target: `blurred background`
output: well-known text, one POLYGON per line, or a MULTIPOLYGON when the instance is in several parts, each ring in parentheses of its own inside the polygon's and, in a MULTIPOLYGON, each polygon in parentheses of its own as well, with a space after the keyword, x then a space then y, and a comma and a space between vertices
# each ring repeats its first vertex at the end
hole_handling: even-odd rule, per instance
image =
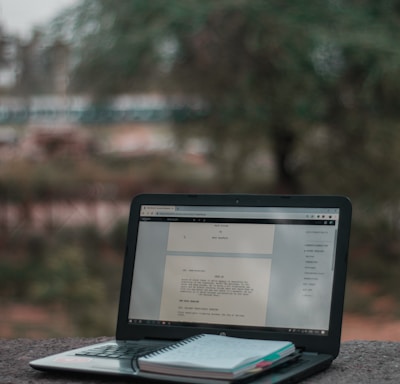
POLYGON ((279 0, 118 0, 81 0, 47 1, 0 0, 0 337, 52 337, 113 335, 115 324, 130 198, 141 192, 208 192, 342 194, 351 197, 354 209, 345 310, 343 340, 354 338, 400 340, 400 45, 400 0, 319 0, 283 2, 279 0))

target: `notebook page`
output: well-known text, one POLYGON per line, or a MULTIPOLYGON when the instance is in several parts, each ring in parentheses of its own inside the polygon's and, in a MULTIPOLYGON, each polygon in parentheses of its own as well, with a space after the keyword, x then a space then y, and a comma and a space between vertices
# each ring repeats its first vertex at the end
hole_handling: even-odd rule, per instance
POLYGON ((190 340, 185 343, 179 343, 177 348, 166 349, 164 352, 140 358, 139 361, 145 361, 160 364, 170 365, 189 366, 207 369, 230 370, 235 369, 249 362, 253 362, 258 359, 262 359, 271 354, 280 353, 285 354, 286 349, 291 352, 292 343, 283 341, 259 340, 235 338, 223 336, 206 334, 190 340))

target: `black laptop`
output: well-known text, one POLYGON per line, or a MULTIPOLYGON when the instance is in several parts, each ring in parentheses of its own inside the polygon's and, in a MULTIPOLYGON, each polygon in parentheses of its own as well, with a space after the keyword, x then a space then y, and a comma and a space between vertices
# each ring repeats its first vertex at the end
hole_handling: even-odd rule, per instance
MULTIPOLYGON (((328 367, 339 353, 351 217, 351 203, 346 197, 338 196, 271 195, 143 194, 134 198, 131 204, 115 341, 98 344, 38 359, 29 363, 32 367, 41 370, 56 370, 153 378, 160 378, 132 369, 134 356, 200 333, 218 334, 236 337, 292 341, 301 355, 297 360, 256 379, 257 383, 298 381, 328 367)), ((198 383, 199 379, 166 377, 170 380, 198 383)))

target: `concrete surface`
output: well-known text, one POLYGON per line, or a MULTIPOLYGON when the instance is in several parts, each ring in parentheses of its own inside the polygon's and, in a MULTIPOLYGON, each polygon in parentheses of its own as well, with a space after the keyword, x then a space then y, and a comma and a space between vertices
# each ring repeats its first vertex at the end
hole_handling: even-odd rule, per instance
MULTIPOLYGON (((109 340, 109 338, 86 339, 78 338, 36 340, 26 339, 6 339, 0 340, 0 384, 20 383, 24 384, 41 383, 45 384, 82 383, 88 384, 101 383, 133 383, 132 379, 101 376, 86 376, 74 374, 46 373, 33 370, 28 364, 31 360, 70 349, 109 340)), ((329 369, 302 382, 306 384, 357 383, 369 384, 369 383, 400 384, 400 342, 366 341, 350 341, 342 344, 340 354, 329 369)))

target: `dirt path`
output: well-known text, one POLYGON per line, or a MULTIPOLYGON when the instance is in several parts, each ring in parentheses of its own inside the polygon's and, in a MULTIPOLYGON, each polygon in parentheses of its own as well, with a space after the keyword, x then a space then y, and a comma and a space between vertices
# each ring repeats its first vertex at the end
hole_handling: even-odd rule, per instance
MULTIPOLYGON (((11 338, 24 337, 33 338, 62 337, 73 336, 75 332, 72 325, 68 321, 64 312, 56 308, 51 311, 33 305, 25 304, 13 304, 5 307, 0 320, 0 338, 11 338)), ((394 320, 379 318, 371 318, 350 314, 345 314, 343 322, 342 341, 359 340, 400 341, 400 320, 394 320)))
POLYGON ((400 341, 400 320, 396 320, 377 317, 372 318, 359 316, 360 315, 346 314, 345 313, 343 321, 342 336, 342 341, 355 340, 370 340, 393 341, 400 341))

